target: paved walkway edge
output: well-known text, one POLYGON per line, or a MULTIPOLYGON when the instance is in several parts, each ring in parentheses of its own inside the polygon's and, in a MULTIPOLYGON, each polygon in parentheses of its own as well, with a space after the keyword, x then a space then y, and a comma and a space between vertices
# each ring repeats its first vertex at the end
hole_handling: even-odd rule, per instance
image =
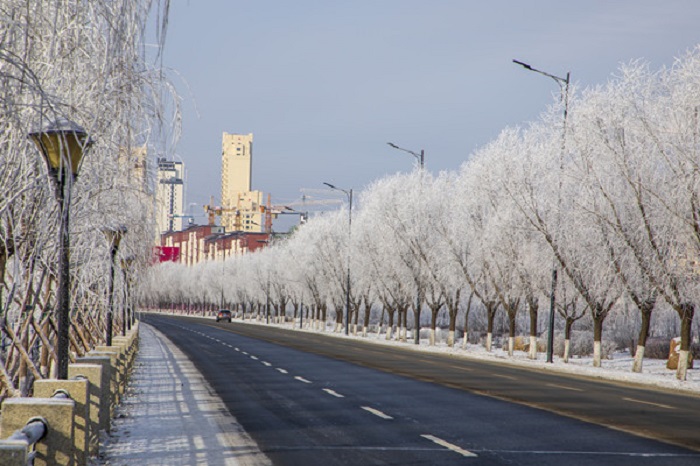
POLYGON ((270 461, 259 449, 257 445, 229 412, 222 401, 194 365, 167 337, 150 325, 140 323, 140 349, 125 400, 117 411, 117 416, 113 422, 111 435, 105 439, 100 456, 90 465, 129 465, 140 464, 173 466, 182 465, 242 465, 246 466, 271 465, 270 461))

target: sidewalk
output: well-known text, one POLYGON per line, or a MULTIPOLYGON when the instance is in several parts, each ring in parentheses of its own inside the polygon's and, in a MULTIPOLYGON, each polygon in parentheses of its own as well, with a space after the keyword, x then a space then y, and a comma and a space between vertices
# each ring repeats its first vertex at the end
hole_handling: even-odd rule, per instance
POLYGON ((268 465, 272 463, 259 451, 255 443, 229 413, 220 399, 185 355, 167 338, 151 326, 140 323, 140 347, 131 381, 125 399, 117 410, 110 434, 102 439, 99 457, 92 459, 90 466, 143 465, 268 465))

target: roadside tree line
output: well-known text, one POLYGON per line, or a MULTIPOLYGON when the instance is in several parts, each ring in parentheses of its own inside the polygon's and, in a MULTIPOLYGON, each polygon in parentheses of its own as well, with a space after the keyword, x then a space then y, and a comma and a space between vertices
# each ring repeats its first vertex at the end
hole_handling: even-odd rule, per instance
POLYGON ((539 120, 525 127, 505 129, 496 139, 468 156, 458 171, 435 174, 416 168, 413 172, 383 177, 361 191, 350 228, 347 209, 316 216, 287 237, 258 253, 187 267, 167 263, 155 268, 140 292, 143 304, 159 307, 188 303, 200 306, 219 306, 223 302, 247 315, 265 315, 269 300, 272 319, 282 316, 298 317, 303 302, 312 311, 308 323, 334 321, 338 332, 343 324, 347 284, 347 260, 350 256, 350 322, 354 331, 366 334, 371 321, 385 326, 388 339, 394 330, 405 341, 408 327, 416 329, 423 318, 430 322, 430 343, 434 342, 436 325, 442 317, 448 323, 448 344, 453 345, 459 321, 465 339, 471 321, 485 325, 485 347, 491 349, 494 327, 501 320, 508 321, 508 349, 512 353, 516 334, 528 333, 530 357, 535 359, 544 313, 548 311, 554 269, 557 273, 555 294, 558 327, 565 332, 564 361, 569 358, 569 341, 576 325, 592 329, 594 365, 600 366, 607 321, 636 341, 634 371, 641 371, 647 338, 651 333, 668 336, 668 311, 674 313, 681 339, 677 377, 685 380, 695 313, 699 297, 700 207, 700 49, 696 48, 677 60, 671 68, 654 71, 641 61, 627 64, 604 85, 572 92, 564 122, 561 102, 554 102, 539 120))
POLYGON ((148 259, 154 235, 153 168, 144 155, 162 152, 178 132, 168 126, 177 104, 165 105, 170 88, 156 55, 147 57, 145 40, 149 26, 158 31, 158 47, 163 46, 167 21, 168 0, 46 0, 38 2, 3 0, 0 10, 0 230, 0 396, 27 395, 32 379, 56 375, 56 325, 59 210, 45 162, 28 135, 56 120, 67 119, 84 127, 92 141, 71 191, 70 208, 71 353, 70 358, 104 342, 110 271, 110 245, 102 232, 106 229, 127 229, 115 260, 115 335, 127 324, 119 311, 131 301, 130 289, 135 287, 148 259))

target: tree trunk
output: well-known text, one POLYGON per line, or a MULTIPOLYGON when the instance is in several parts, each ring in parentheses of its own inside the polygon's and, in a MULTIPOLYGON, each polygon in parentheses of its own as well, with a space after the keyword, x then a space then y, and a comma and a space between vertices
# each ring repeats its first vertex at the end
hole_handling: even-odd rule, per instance
POLYGON ((434 346, 436 342, 436 324, 438 312, 438 310, 434 308, 431 308, 431 318, 430 337, 429 344, 430 346, 434 346))
POLYGON ((367 337, 368 328, 370 323, 371 306, 372 305, 367 303, 367 300, 365 300, 365 310, 363 320, 363 326, 362 335, 363 337, 367 337))
POLYGON ((599 316, 595 315, 593 316, 594 324, 594 348, 593 367, 601 367, 601 349, 602 335, 603 319, 599 316))
POLYGON ((685 381, 689 364, 690 351, 691 333, 692 322, 694 314, 694 305, 691 303, 685 303, 680 306, 681 328, 681 345, 679 355, 678 366, 676 376, 677 380, 685 381))
POLYGON ((643 368, 643 363, 646 341, 649 334, 651 315, 653 307, 652 303, 650 307, 645 306, 640 310, 642 319, 637 346, 634 357, 634 361, 632 369, 633 372, 641 373, 643 368))
POLYGON ((516 316, 515 312, 508 312, 509 322, 509 333, 508 348, 508 352, 509 356, 513 356, 514 345, 514 341, 516 325, 516 316))
POLYGON ((491 350, 493 334, 493 330, 495 317, 495 313, 490 310, 489 306, 487 306, 487 332, 486 349, 489 353, 491 350))
POLYGON ((535 301, 537 300, 528 299, 528 303, 530 322, 530 343, 528 355, 528 359, 537 360, 537 347, 538 305, 535 301))
POLYGON ((565 330, 564 355, 563 362, 568 364, 570 355, 570 341, 572 329, 575 319, 567 317, 565 323, 565 330))

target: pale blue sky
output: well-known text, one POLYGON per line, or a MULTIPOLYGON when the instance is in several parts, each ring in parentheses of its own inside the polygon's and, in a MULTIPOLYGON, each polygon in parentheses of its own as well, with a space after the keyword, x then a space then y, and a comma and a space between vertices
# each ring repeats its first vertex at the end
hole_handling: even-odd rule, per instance
POLYGON ((672 63, 674 58, 700 43, 700 3, 694 0, 542 1, 508 0, 471 1, 465 0, 273 0, 172 0, 164 64, 178 72, 190 87, 175 79, 184 101, 183 136, 176 154, 185 161, 188 173, 187 202, 195 202, 198 215, 211 194, 220 202, 221 132, 254 133, 253 188, 272 193, 273 203, 286 203, 301 196, 300 188, 322 188, 323 181, 359 190, 378 177, 412 169, 413 158, 386 145, 387 140, 417 152, 426 150, 426 168, 433 172, 458 169, 474 149, 492 140, 504 127, 533 121, 560 92, 555 82, 511 63, 513 57, 560 77, 571 71, 572 80, 583 87, 605 83, 622 62, 643 58, 655 68, 672 63))

